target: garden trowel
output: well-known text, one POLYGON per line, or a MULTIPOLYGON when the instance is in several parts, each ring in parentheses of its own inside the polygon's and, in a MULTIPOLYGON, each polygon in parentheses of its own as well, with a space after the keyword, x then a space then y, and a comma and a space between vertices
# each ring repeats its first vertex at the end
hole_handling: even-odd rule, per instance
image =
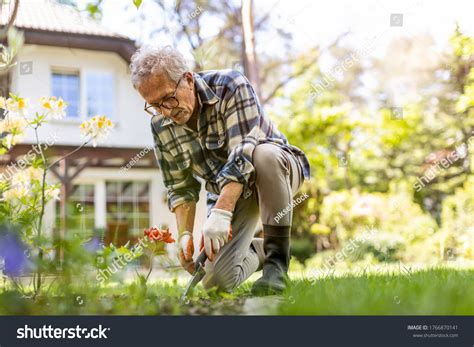
POLYGON ((199 255, 195 263, 195 269, 190 280, 187 285, 185 290, 180 300, 181 303, 184 303, 186 299, 189 294, 197 284, 201 281, 205 274, 204 268, 204 264, 207 259, 207 256, 204 249, 203 249, 201 253, 199 255))

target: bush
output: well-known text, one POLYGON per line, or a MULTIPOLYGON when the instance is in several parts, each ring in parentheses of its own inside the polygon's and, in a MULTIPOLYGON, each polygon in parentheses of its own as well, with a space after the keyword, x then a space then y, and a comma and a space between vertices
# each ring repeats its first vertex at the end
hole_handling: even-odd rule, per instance
POLYGON ((377 233, 370 233, 370 237, 364 237, 360 247, 355 254, 371 253, 378 259, 382 261, 393 261, 399 259, 405 259, 404 251, 415 245, 425 243, 438 229, 435 220, 428 214, 423 212, 420 206, 413 201, 411 192, 406 189, 401 189, 396 193, 362 193, 355 189, 349 191, 333 192, 324 199, 321 209, 321 223, 328 226, 337 232, 338 237, 342 242, 342 247, 348 242, 361 236, 369 230, 375 230, 377 233))
POLYGON ((403 238, 397 234, 384 232, 378 232, 369 238, 363 238, 357 243, 359 246, 357 250, 351 257, 352 260, 358 260, 362 258, 368 254, 372 254, 373 257, 380 262, 392 262, 400 260, 405 246, 405 242, 403 238))
POLYGON ((291 241, 291 255, 295 257, 300 263, 305 264, 305 261, 311 257, 314 252, 314 246, 310 239, 304 238, 298 238, 300 239, 295 239, 291 241))
POLYGON ((455 258, 460 257, 467 259, 474 259, 474 219, 473 215, 474 209, 474 176, 470 176, 463 187, 457 189, 454 195, 448 197, 443 201, 441 219, 441 234, 437 239, 439 244, 439 248, 442 256, 446 259, 451 260, 455 258))

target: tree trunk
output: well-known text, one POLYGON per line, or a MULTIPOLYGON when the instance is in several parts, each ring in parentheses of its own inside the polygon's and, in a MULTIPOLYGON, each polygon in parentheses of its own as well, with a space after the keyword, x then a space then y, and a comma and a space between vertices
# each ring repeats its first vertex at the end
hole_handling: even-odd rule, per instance
POLYGON ((249 80, 258 96, 261 100, 259 72, 255 48, 254 26, 253 19, 253 4, 252 0, 242 0, 241 14, 242 18, 242 31, 243 35, 242 46, 242 60, 245 74, 249 80))

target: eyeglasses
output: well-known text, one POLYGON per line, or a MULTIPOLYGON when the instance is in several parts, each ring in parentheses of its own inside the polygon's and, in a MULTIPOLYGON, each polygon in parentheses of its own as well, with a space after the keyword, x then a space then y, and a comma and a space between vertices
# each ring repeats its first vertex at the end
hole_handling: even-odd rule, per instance
POLYGON ((177 90, 182 79, 182 76, 178 81, 174 91, 172 95, 163 99, 159 105, 153 104, 148 104, 145 100, 144 111, 146 112, 150 115, 153 116, 158 115, 151 109, 158 109, 159 114, 163 114, 163 113, 162 109, 171 110, 176 109, 179 105, 179 101, 176 97, 177 90))

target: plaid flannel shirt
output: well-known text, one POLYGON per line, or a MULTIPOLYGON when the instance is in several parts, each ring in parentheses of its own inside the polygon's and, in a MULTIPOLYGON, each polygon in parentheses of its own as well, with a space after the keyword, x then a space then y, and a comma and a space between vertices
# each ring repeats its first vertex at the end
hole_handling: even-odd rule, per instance
POLYGON ((164 183, 168 191, 168 205, 172 212, 179 205, 187 201, 198 201, 201 184, 197 178, 201 178, 206 182, 205 189, 216 196, 228 182, 238 182, 243 184, 243 196, 246 200, 251 194, 254 181, 254 167, 252 163, 252 155, 256 146, 261 143, 275 143, 298 158, 305 178, 309 178, 310 173, 308 160, 303 152, 298 148, 289 144, 286 138, 263 112, 261 105, 250 83, 240 72, 231 70, 212 70, 193 74, 198 98, 199 116, 197 126, 198 131, 194 131, 186 125, 182 126, 178 125, 171 120, 158 115, 153 117, 151 123, 155 147, 155 154, 158 165, 162 172, 164 183))

